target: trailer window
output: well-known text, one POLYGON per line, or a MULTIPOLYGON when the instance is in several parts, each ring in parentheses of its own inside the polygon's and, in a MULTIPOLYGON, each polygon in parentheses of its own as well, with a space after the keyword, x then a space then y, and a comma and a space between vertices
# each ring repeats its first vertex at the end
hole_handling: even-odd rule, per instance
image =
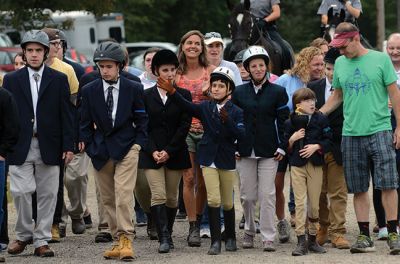
POLYGON ((91 43, 95 43, 95 29, 94 28, 90 28, 90 39, 91 43))
POLYGON ((116 40, 116 41, 120 43, 121 41, 122 43, 122 32, 120 27, 111 27, 109 28, 109 32, 110 38, 112 38, 116 40))

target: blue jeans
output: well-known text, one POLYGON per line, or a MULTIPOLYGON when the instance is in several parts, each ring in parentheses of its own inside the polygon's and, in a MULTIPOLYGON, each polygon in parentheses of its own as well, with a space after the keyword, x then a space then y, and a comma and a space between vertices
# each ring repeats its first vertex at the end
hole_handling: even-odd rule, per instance
POLYGON ((4 191, 5 187, 5 161, 3 160, 1 161, 0 162, 0 228, 1 226, 3 221, 3 217, 4 213, 1 205, 3 204, 4 195, 5 195, 4 191))

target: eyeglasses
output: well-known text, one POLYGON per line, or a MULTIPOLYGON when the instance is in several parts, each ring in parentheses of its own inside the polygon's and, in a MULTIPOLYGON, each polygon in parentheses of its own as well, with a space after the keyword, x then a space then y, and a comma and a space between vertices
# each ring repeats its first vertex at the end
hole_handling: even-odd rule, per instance
POLYGON ((216 32, 210 32, 206 33, 204 37, 205 39, 216 38, 222 38, 220 33, 216 32))
POLYGON ((62 46, 62 42, 60 41, 56 42, 51 42, 49 43, 55 47, 61 47, 62 46))

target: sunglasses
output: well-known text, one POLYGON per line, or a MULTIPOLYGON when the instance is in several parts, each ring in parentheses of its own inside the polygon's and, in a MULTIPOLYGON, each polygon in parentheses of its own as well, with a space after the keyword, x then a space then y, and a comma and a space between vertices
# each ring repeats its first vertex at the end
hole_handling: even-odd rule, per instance
POLYGON ((222 38, 221 34, 217 32, 209 32, 205 34, 204 37, 205 39, 216 38, 222 38))

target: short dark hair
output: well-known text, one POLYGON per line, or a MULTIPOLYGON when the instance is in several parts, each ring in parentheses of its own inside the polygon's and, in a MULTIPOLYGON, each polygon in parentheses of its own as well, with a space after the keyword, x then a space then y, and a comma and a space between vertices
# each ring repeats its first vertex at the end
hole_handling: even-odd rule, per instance
POLYGON ((359 32, 359 31, 358 27, 351 23, 347 22, 342 22, 336 27, 335 32, 336 34, 341 33, 348 32, 352 32, 356 31, 359 32))
POLYGON ((299 89, 293 94, 292 99, 293 107, 293 111, 295 111, 296 107, 296 105, 305 100, 312 99, 316 100, 316 94, 310 88, 304 87, 299 89))

